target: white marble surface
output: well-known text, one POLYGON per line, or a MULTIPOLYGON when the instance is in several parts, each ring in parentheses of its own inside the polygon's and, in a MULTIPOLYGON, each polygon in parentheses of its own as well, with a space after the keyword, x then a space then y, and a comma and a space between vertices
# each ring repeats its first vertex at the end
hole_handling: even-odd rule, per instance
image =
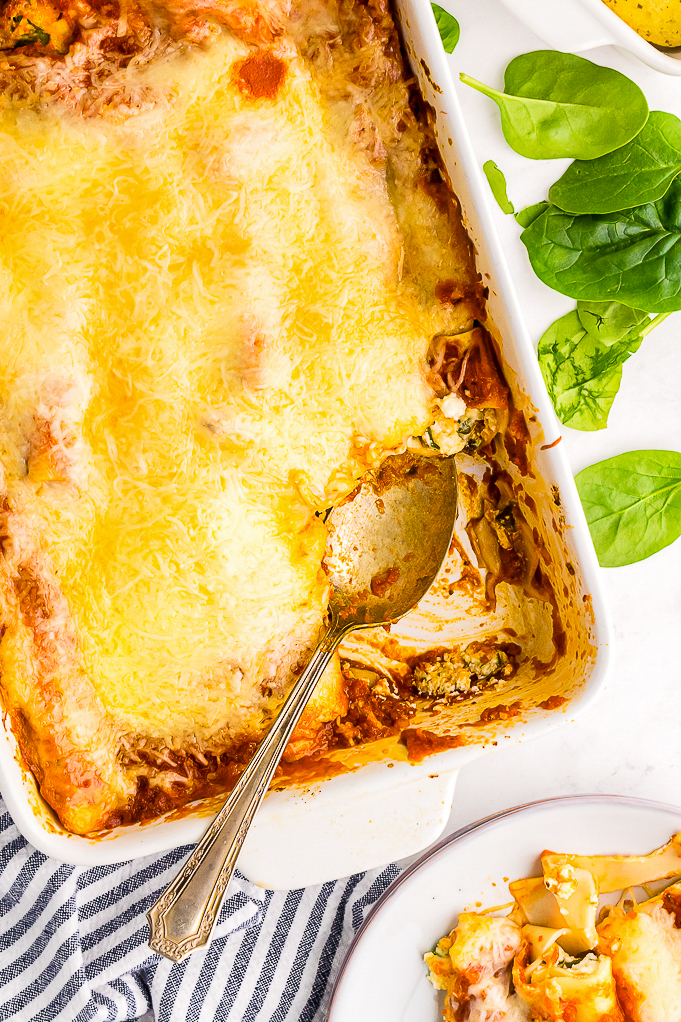
MULTIPOLYGON (((484 816, 521 803, 564 794, 598 792, 633 795, 681 805, 681 540, 651 558, 627 567, 603 570, 603 584, 617 635, 614 667, 607 687, 597 704, 569 725, 541 739, 507 748, 471 763, 460 775, 447 832, 484 816)), ((647 338, 639 352, 625 365, 622 385, 606 430, 592 433, 561 429, 573 470, 624 451, 645 448, 681 450, 681 313, 675 314, 647 338)), ((460 20, 461 40, 450 60, 457 79, 459 70, 502 89, 504 66, 517 54, 546 47, 497 0, 439 0, 460 20)), ((495 104, 457 81, 457 86, 479 161, 494 159, 506 175, 509 195, 516 208, 544 199, 548 185, 558 178, 569 161, 529 161, 511 151, 503 139, 495 104)), ((496 220, 530 330, 535 342, 551 321, 575 306, 573 301, 548 290, 532 273, 514 218, 502 214, 495 205, 496 220)), ((608 46, 582 55, 622 71, 642 86, 651 107, 681 114, 681 79, 662 75, 608 46)))

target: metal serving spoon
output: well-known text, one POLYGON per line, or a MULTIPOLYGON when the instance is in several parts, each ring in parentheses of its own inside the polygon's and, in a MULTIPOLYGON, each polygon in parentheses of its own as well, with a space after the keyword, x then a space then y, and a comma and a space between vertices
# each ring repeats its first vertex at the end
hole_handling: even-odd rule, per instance
POLYGON ((151 949, 177 962, 208 942, 223 897, 230 882, 246 835, 295 727, 324 670, 347 631, 396 621, 416 605, 434 581, 449 548, 456 514, 457 481, 454 457, 420 457, 404 454, 387 458, 377 472, 367 473, 353 493, 330 514, 327 523, 329 531, 324 564, 332 586, 327 629, 277 717, 217 817, 168 888, 148 913, 151 949))

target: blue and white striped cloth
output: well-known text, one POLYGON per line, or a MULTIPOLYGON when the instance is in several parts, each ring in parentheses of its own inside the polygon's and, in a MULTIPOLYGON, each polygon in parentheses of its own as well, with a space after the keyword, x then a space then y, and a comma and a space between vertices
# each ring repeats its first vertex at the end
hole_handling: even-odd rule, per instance
POLYGON ((255 887, 237 874, 224 905, 210 946, 177 965, 149 951, 145 913, 176 872, 189 847, 116 866, 85 868, 61 864, 31 847, 20 834, 0 800, 0 1022, 121 1022, 138 1018, 151 1009, 157 1022, 323 1022, 331 985, 348 946, 368 910, 402 870, 396 865, 311 888, 286 892, 272 892, 255 887))

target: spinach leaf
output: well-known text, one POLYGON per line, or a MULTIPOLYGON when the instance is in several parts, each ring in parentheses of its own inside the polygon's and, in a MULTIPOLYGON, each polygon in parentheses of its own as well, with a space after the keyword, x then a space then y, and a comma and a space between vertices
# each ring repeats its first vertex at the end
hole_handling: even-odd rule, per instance
POLYGON ((582 328, 599 342, 605 345, 610 345, 616 342, 625 340, 629 337, 638 336, 644 328, 652 325, 648 314, 640 310, 630 308, 617 302, 597 302, 579 301, 577 305, 577 312, 582 328))
POLYGON ((621 382, 622 364, 640 347, 642 336, 634 336, 606 344, 585 329, 578 310, 567 314, 553 323, 540 339, 537 352, 541 370, 550 396, 559 419, 563 424, 579 430, 598 430, 606 427, 608 415, 621 382))
POLYGON ((461 73, 460 80, 495 100, 500 109, 502 129, 507 142, 518 153, 531 159, 552 159, 568 157, 584 160, 594 159, 621 147, 638 134, 648 118, 648 106, 644 95, 637 85, 619 72, 593 63, 576 55, 550 50, 538 50, 514 58, 505 70, 504 94, 461 73))
POLYGON ((549 200, 563 210, 575 213, 607 213, 625 209, 659 199, 666 193, 675 177, 681 172, 681 120, 673 114, 660 111, 652 111, 647 122, 636 137, 618 150, 591 161, 577 160, 570 165, 564 174, 549 190, 549 200))
POLYGON ((460 27, 458 21, 449 13, 436 3, 431 3, 432 8, 444 48, 447 53, 452 53, 458 42, 460 37, 460 27))
POLYGON ((643 450, 624 453, 586 468, 576 476, 576 481, 600 564, 607 567, 616 567, 642 560, 673 542, 681 535, 681 452, 660 450, 643 450))
POLYGON ((515 214, 515 219, 523 228, 527 227, 543 212, 548 209, 550 204, 546 200, 538 203, 525 207, 515 214))
POLYGON ((666 195, 655 202, 623 211, 600 215, 567 213, 551 205, 524 230, 520 237, 527 249, 531 264, 538 277, 551 288, 576 299, 599 301, 615 300, 630 307, 656 313, 681 310, 681 176, 672 183, 666 195))
POLYGON ((35 43, 39 43, 44 46, 50 44, 50 35, 41 27, 22 14, 18 14, 10 17, 10 38, 7 42, 11 48, 18 48, 35 43))
POLYGON ((507 195, 507 190, 505 177, 503 173, 493 160, 487 160, 483 166, 483 170, 486 176, 493 195, 502 211, 506 214, 514 214, 514 207, 507 195))
POLYGON ((46 46, 50 43, 50 35, 43 28, 26 18, 28 23, 34 31, 37 40, 41 45, 46 46))

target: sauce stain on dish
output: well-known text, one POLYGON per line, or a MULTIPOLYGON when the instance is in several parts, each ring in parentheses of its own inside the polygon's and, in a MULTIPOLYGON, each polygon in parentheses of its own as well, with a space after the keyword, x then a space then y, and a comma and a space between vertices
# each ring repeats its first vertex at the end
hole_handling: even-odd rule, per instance
POLYGON ((371 590, 374 595, 381 597, 385 596, 388 591, 391 587, 400 577, 400 573, 398 567, 393 567, 378 575, 374 576, 371 581, 371 590))

